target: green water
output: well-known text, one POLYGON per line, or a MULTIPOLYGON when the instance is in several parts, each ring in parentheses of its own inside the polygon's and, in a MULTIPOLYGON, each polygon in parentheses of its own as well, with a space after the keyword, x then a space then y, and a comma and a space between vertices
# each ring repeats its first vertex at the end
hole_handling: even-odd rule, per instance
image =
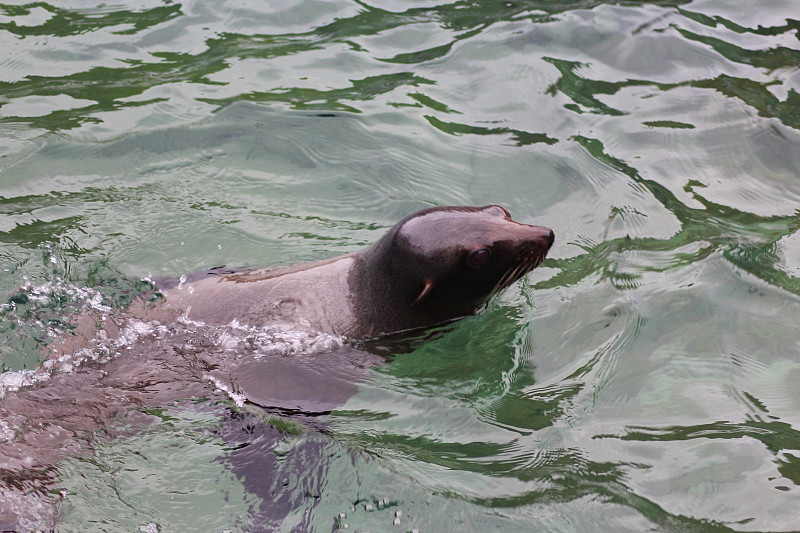
MULTIPOLYGON (((96 286, 119 306, 135 280, 148 275, 178 275, 220 265, 261 266, 332 257, 372 242, 405 214, 430 205, 502 203, 521 222, 553 227, 557 242, 544 264, 479 313, 374 370, 347 404, 323 418, 324 431, 312 428, 286 435, 269 454, 295 503, 280 530, 421 531, 798 531, 800 522, 800 172, 800 1, 520 2, 295 1, 245 2, 94 4, 74 1, 0 4, 0 284, 4 303, 21 284, 96 286)), ((124 437, 96 441, 92 454, 57 465, 63 498, 59 531, 262 531, 274 528, 254 520, 272 502, 254 493, 225 459, 233 452, 219 430, 230 416, 227 399, 216 397, 169 405, 124 437)), ((7 372, 37 367, 47 330, 68 317, 70 303, 55 300, 49 308, 5 307, 0 315, 0 361, 7 372)))

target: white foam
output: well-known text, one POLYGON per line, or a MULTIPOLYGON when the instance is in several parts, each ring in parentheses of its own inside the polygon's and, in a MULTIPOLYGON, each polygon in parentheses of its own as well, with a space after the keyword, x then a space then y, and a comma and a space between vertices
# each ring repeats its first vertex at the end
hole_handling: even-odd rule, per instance
MULTIPOLYGON (((26 306, 30 307, 30 314, 36 318, 16 316, 17 306, 14 302, 0 306, 5 319, 13 320, 21 327, 44 330, 48 337, 55 340, 63 338, 69 332, 67 328, 45 325, 39 317, 48 314, 50 306, 61 315, 59 319, 68 324, 72 318, 89 311, 102 313, 101 321, 105 321, 113 308, 104 301, 104 295, 95 289, 77 286, 60 278, 50 282, 33 286, 27 278, 23 277, 23 283, 20 289, 27 298, 26 306)), ((142 336, 154 334, 156 327, 141 321, 129 320, 116 339, 110 340, 102 329, 84 346, 76 349, 70 353, 58 353, 57 348, 51 348, 51 356, 35 369, 26 369, 0 373, 0 400, 9 391, 16 391, 49 380, 51 375, 56 372, 70 373, 86 361, 113 357, 121 346, 129 346, 142 336)))
POLYGON ((215 345, 224 351, 230 353, 245 353, 254 355, 258 358, 270 356, 294 356, 313 355, 333 350, 342 347, 348 340, 342 336, 317 332, 305 326, 288 323, 278 323, 265 326, 251 326, 242 324, 236 319, 225 325, 208 324, 188 318, 191 307, 175 322, 186 327, 186 331, 201 331, 213 339, 215 345))
POLYGON ((87 361, 101 361, 108 360, 118 355, 120 349, 132 347, 140 338, 165 333, 166 328, 136 320, 129 320, 116 339, 109 339, 105 331, 99 330, 87 347, 82 347, 72 352, 54 354, 34 370, 26 369, 0 373, 0 400, 10 391, 16 391, 49 380, 53 372, 70 373, 87 361))
POLYGON ((25 369, 18 371, 8 371, 0 374, 0 400, 5 396, 6 391, 16 391, 21 389, 50 379, 50 374, 44 371, 25 369))
POLYGON ((271 356, 292 356, 313 355, 339 348, 345 344, 346 339, 341 336, 315 332, 307 329, 300 328, 291 324, 279 324, 257 327, 243 325, 235 320, 225 326, 215 327, 216 344, 227 351, 246 352, 260 358, 271 356))
POLYGON ((7 421, 0 419, 0 442, 9 442, 14 439, 16 433, 10 426, 7 421))
POLYGON ((228 395, 239 408, 244 407, 247 398, 242 394, 235 392, 231 387, 214 376, 205 373, 204 378, 213 383, 218 390, 228 395))

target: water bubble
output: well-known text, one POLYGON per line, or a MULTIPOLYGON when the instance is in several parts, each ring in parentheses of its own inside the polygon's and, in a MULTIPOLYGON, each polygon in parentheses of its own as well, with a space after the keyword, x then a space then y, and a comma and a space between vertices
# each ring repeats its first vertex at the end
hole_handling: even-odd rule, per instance
POLYGON ((346 519, 346 513, 341 511, 335 519, 335 529, 345 529, 349 528, 349 524, 343 521, 346 519))

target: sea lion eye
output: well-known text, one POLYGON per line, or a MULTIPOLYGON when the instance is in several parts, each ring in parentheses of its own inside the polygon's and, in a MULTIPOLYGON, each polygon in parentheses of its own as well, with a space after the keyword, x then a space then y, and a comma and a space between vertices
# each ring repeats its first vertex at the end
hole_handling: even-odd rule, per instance
POLYGON ((492 257, 492 253, 490 249, 485 247, 474 250, 470 253, 467 258, 467 265, 472 268, 482 268, 488 265, 492 257))

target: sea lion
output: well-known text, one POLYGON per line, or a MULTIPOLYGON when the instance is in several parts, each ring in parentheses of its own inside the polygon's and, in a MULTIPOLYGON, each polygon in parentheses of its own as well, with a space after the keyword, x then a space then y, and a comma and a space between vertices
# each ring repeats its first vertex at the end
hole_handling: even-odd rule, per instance
MULTIPOLYGON (((54 466, 65 454, 78 452, 84 445, 82 436, 103 428, 113 437, 113 419, 137 412, 131 408, 167 405, 181 399, 211 395, 220 385, 240 392, 250 403, 311 414, 330 411, 354 393, 361 374, 347 365, 355 357, 362 366, 361 350, 348 345, 316 358, 249 357, 227 351, 214 325, 240 324, 258 327, 276 324, 363 339, 441 324, 473 313, 491 297, 540 264, 554 242, 552 229, 514 222, 505 208, 492 205, 483 207, 437 207, 419 211, 401 220, 374 244, 354 253, 305 265, 267 270, 237 271, 216 269, 178 281, 155 280, 164 298, 154 303, 139 302, 116 314, 93 306, 77 318, 72 334, 48 346, 49 362, 33 373, 43 385, 6 393, 0 408, 0 508, 0 529, 14 529, 23 519, 41 529, 55 528, 57 516, 44 488, 53 485, 54 466), (68 354, 91 353, 75 372, 68 354), (192 321, 205 322, 210 328, 194 328, 192 321), (109 351, 105 361, 91 361, 105 352, 109 351), (50 374, 53 368, 64 368, 63 373, 50 374), (56 366, 63 359, 70 368, 56 366)), ((248 458, 257 452, 271 457, 278 438, 258 439, 258 447, 241 447, 246 457, 228 456, 232 469, 262 467, 248 458)), ((258 494, 272 492, 275 481, 259 469, 259 476, 240 476, 261 483, 247 488, 258 494)), ((269 519, 278 520, 287 508, 278 506, 269 519)), ((250 433, 233 429, 230 438, 250 433)))
POLYGON ((506 209, 496 204, 482 207, 450 206, 424 209, 402 219, 374 244, 360 251, 326 260, 293 267, 218 274, 210 270, 207 277, 178 284, 156 280, 166 299, 158 307, 159 312, 166 311, 209 324, 225 324, 235 321, 240 324, 254 326, 283 323, 358 339, 362 339, 440 324, 474 313, 494 294, 508 286, 541 263, 555 240, 551 228, 514 222, 506 209))

